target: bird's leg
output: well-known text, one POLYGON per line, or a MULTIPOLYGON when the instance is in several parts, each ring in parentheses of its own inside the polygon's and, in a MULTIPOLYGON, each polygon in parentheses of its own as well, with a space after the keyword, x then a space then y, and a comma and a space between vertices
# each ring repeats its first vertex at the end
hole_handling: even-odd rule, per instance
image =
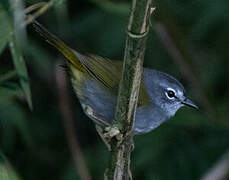
POLYGON ((97 125, 96 125, 96 129, 98 133, 108 148, 110 150, 111 150, 110 143, 111 138, 115 137, 120 143, 118 144, 121 145, 124 139, 123 135, 121 134, 119 129, 116 127, 109 124, 103 119, 100 118, 93 110, 90 106, 86 105, 84 109, 85 114, 86 114, 97 124, 100 124, 101 126, 97 125), (102 126, 106 126, 105 127, 105 129, 101 127, 102 126))
POLYGON ((116 127, 109 126, 105 128, 106 133, 104 133, 104 136, 111 139, 112 137, 116 136, 117 140, 118 139, 118 135, 120 135, 120 132, 118 128, 116 127))
POLYGON ((105 136, 104 135, 104 129, 98 125, 95 125, 96 130, 103 141, 107 147, 109 151, 111 151, 110 140, 111 139, 109 139, 105 136))
POLYGON ((103 141, 107 147, 110 152, 111 148, 109 144, 110 139, 106 138, 106 136, 104 134, 104 128, 103 128, 97 124, 101 124, 103 127, 103 125, 109 127, 109 124, 105 123, 107 122, 98 117, 90 106, 86 105, 84 109, 85 114, 86 114, 94 121, 96 125, 95 126, 96 130, 103 141))

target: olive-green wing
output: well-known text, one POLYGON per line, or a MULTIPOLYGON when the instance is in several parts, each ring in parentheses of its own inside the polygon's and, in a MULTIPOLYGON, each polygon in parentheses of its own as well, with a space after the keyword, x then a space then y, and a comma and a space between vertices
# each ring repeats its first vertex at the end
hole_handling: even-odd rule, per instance
MULTIPOLYGON (((122 69, 122 61, 113 61, 107 58, 104 58, 100 56, 90 54, 86 55, 83 55, 77 52, 75 52, 80 62, 82 63, 86 70, 91 76, 102 84, 111 91, 117 94, 118 88, 119 83, 121 79, 122 69)), ((149 102, 149 97, 145 87, 143 81, 141 83, 138 103, 138 107, 141 106, 147 105, 149 102)))
POLYGON ((106 87, 109 88, 114 89, 118 88, 118 85, 121 78, 122 68, 122 62, 120 61, 112 61, 109 59, 100 57, 100 56, 88 54, 88 55, 83 56, 86 58, 79 58, 79 59, 85 68, 88 73, 95 79, 99 81, 101 83, 106 87))
MULTIPOLYGON (((91 77, 95 79, 107 88, 109 88, 111 92, 117 93, 118 89, 118 85, 120 81, 121 77, 122 69, 122 62, 120 61, 112 61, 106 58, 101 57, 96 55, 84 55, 77 52, 72 49, 61 40, 57 37, 51 33, 36 21, 34 21, 32 26, 34 30, 50 44, 56 48, 60 53, 65 56, 68 62, 69 63, 77 70, 83 73, 88 73, 91 77)), ((138 102, 138 106, 143 106, 148 104, 149 102, 149 98, 145 87, 143 81, 141 83, 139 98, 138 102)))

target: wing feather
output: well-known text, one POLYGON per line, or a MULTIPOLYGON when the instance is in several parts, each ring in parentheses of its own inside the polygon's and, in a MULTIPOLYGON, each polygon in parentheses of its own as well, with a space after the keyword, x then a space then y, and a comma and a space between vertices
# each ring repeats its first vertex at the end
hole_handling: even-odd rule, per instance
MULTIPOLYGON (((79 60, 85 68, 88 73, 96 80, 102 84, 104 86, 109 89, 116 94, 117 94, 118 88, 119 83, 121 79, 122 69, 122 61, 113 61, 107 58, 104 58, 100 56, 91 54, 83 55, 75 51, 75 53, 79 60)), ((146 105, 150 104, 149 103, 149 97, 146 89, 144 85, 143 81, 141 81, 140 92, 139 94, 138 107, 146 105)))

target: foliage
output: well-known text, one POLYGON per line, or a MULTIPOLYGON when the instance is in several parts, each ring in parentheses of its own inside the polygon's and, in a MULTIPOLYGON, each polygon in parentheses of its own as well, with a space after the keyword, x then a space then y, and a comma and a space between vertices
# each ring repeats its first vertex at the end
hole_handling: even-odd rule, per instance
MULTIPOLYGON (((174 118, 147 135, 135 136, 135 149, 133 153, 132 166, 134 179, 156 179, 160 180, 169 179, 199 179, 229 148, 229 124, 227 120, 229 103, 229 94, 228 63, 229 53, 228 48, 229 40, 228 33, 229 25, 227 8, 229 4, 227 0, 216 1, 212 0, 208 1, 155 0, 156 14, 152 21, 152 28, 147 46, 145 62, 145 67, 154 68, 168 73, 182 81, 192 99, 200 105, 200 110, 196 111, 186 108, 179 111, 174 118), (154 28, 155 23, 163 24, 178 48, 185 57, 185 61, 193 72, 201 86, 211 106, 209 111, 202 102, 198 89, 184 77, 179 68, 164 46, 154 28)), ((12 1, 2 0, 0 4, 0 149, 7 158, 4 162, 10 162, 12 168, 22 180, 58 179, 62 180, 79 179, 67 142, 63 121, 58 104, 58 96, 55 79, 55 70, 57 61, 63 58, 56 51, 40 39, 35 33, 20 26, 24 21, 23 17, 17 18, 18 13, 22 14, 24 8, 38 2, 38 0, 17 0, 19 6, 13 5, 12 1), (27 103, 32 108, 31 93, 33 97, 33 111, 29 110, 27 103)), ((51 2, 55 5, 38 19, 48 29, 76 49, 115 59, 122 59, 124 50, 126 30, 129 12, 129 1, 100 0, 56 1, 51 2)), ((93 124, 83 113, 76 97, 69 88, 75 120, 75 130, 89 170, 93 179, 102 179, 104 170, 107 165, 108 155, 106 148, 96 133, 93 124)), ((0 161, 0 177, 5 171, 5 164, 0 161)))

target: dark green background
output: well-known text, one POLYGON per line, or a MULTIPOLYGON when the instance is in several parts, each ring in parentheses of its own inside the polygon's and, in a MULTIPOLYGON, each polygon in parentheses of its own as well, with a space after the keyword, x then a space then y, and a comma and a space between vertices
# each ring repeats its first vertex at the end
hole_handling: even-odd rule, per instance
MULTIPOLYGON (((177 112, 176 116, 152 132, 135 137, 135 149, 132 155, 132 171, 134 179, 161 180, 173 180, 178 179, 189 180, 198 179, 206 173, 229 148, 229 125, 228 121, 229 111, 229 75, 228 71, 229 65, 229 20, 229 0, 194 0, 190 1, 182 0, 155 0, 153 3, 157 8, 152 18, 152 25, 149 36, 144 64, 148 67, 169 73, 181 81, 184 85, 189 95, 200 107, 199 111, 183 108, 177 112), (181 70, 186 71, 184 67, 177 64, 168 52, 155 30, 155 24, 159 23, 163 25, 178 49, 182 54, 189 70, 193 72, 196 81, 189 81, 181 70), (207 105, 202 101, 208 101, 207 105)), ((57 60, 63 64, 64 58, 54 49, 41 40, 33 31, 29 30, 27 34, 28 44, 23 46, 23 50, 29 74, 33 105, 33 111, 29 110, 28 106, 21 92, 17 77, 0 84, 0 149, 22 180, 38 180, 49 179, 66 180, 79 179, 66 138, 63 119, 58 104, 58 96, 55 75, 55 71, 57 60), (12 90, 17 93, 10 93, 12 90)), ((38 19, 44 26, 77 50, 85 51, 114 59, 122 59, 125 45, 126 28, 128 23, 129 7, 129 1, 114 1, 107 5, 108 0, 70 0, 68 1, 56 1, 56 5, 38 19)), ((71 109, 74 113, 75 129, 88 168, 93 179, 103 179, 103 174, 108 163, 109 154, 105 146, 96 133, 93 123, 84 115, 68 81, 69 93, 71 97, 71 109)), ((12 58, 9 50, 6 46, 0 55, 0 76, 13 69, 12 58)), ((39 1, 31 0, 25 0, 26 7, 39 1)), ((8 10, 9 2, 4 0, 0 3, 8 10)))

